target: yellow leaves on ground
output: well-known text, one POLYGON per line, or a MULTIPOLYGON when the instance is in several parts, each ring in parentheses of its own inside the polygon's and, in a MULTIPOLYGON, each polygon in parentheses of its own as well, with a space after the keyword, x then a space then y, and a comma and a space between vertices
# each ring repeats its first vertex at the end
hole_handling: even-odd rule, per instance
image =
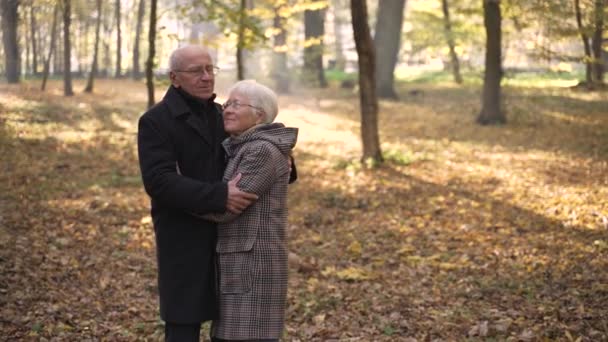
MULTIPOLYGON (((352 93, 335 88, 318 93, 304 90, 296 96, 280 96, 281 121, 301 129, 295 154, 300 179, 289 187, 290 214, 288 231, 290 271, 285 341, 362 341, 561 340, 602 341, 608 339, 604 322, 608 300, 607 259, 608 199, 608 117, 604 114, 608 97, 603 92, 581 93, 563 89, 526 89, 507 87, 509 124, 498 127, 480 127, 473 122, 479 105, 479 88, 416 84, 423 96, 410 96, 407 84, 402 101, 380 101, 380 129, 387 162, 377 169, 366 169, 359 164, 360 149, 358 103, 352 93)), ((145 93, 138 82, 100 80, 99 94, 63 98, 59 81, 51 81, 47 94, 24 86, 0 85, 4 101, 0 107, 0 151, 6 163, 0 164, 0 254, 1 336, 11 340, 159 340, 163 330, 158 318, 154 238, 148 199, 140 184, 134 137, 135 122, 145 106, 145 93)))
POLYGON ((355 267, 350 267, 336 272, 335 274, 339 279, 346 280, 352 280, 354 281, 371 279, 372 276, 369 273, 369 272, 361 268, 355 267))

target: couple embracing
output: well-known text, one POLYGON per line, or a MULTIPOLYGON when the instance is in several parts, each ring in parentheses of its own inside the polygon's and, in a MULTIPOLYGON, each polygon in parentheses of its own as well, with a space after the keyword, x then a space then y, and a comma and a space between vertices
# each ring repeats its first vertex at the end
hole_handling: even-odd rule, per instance
POLYGON ((298 129, 274 122, 278 109, 276 93, 255 81, 239 81, 230 90, 227 102, 221 105, 215 102, 214 83, 218 69, 207 50, 198 46, 186 46, 173 51, 170 60, 170 86, 163 99, 140 118, 138 132, 138 152, 144 186, 151 199, 151 210, 156 240, 161 318, 165 321, 165 341, 199 341, 201 322, 212 320, 212 341, 279 341, 283 331, 287 288, 287 253, 286 236, 287 214, 287 187, 297 176, 289 154, 296 142, 298 129))

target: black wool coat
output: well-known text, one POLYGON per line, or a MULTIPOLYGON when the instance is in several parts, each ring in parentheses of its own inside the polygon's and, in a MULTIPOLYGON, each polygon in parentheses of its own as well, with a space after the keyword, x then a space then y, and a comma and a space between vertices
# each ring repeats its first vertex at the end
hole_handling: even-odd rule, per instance
POLYGON ((216 224, 202 219, 189 213, 203 214, 211 212, 224 212, 227 198, 227 184, 222 182, 225 158, 221 143, 225 136, 220 108, 211 98, 207 103, 198 102, 181 91, 171 86, 162 101, 143 114, 139 120, 138 139, 138 149, 140 165, 144 186, 151 199, 151 210, 156 240, 161 318, 166 321, 180 324, 196 323, 217 318, 218 308, 215 262, 216 224))

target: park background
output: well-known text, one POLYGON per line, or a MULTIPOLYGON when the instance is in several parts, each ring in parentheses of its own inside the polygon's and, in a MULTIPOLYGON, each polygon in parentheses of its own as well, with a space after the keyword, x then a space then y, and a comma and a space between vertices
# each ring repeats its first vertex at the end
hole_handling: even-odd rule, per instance
POLYGON ((85 1, 71 0, 2 0, 0 111, 0 334, 4 340, 59 341, 162 341, 163 324, 158 317, 155 253, 148 198, 141 184, 136 151, 137 120, 150 104, 161 99, 169 84, 166 76, 169 52, 186 43, 210 46, 221 70, 217 77, 218 102, 225 100, 227 87, 240 78, 254 78, 279 92, 280 112, 277 120, 301 129, 295 154, 300 179, 290 187, 289 221, 290 279, 284 341, 607 341, 608 335, 608 96, 604 80, 608 9, 606 0, 382 0, 378 1, 246 0, 148 0, 85 1))

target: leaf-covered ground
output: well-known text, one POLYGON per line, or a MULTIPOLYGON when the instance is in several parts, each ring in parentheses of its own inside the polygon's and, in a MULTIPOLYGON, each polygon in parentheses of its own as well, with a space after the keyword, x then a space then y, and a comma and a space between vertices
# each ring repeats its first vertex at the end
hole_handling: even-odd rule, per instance
MULTIPOLYGON (((372 171, 359 167, 358 98, 351 91, 334 88, 317 93, 301 91, 301 97, 282 96, 279 120, 301 129, 296 152, 299 181, 290 187, 290 236, 291 266, 286 341, 604 341, 608 340, 608 95, 557 88, 506 87, 504 93, 509 125, 483 128, 473 123, 479 104, 478 88, 437 85, 402 86, 402 101, 380 103, 381 142, 388 163, 372 171)), ((140 182, 136 152, 136 123, 146 101, 143 84, 124 81, 98 81, 96 95, 61 96, 61 83, 52 81, 48 93, 40 93, 35 82, 17 86, 0 85, 0 335, 4 340, 103 341, 159 341, 162 337, 163 323, 158 319, 154 241, 146 197, 140 182)))

